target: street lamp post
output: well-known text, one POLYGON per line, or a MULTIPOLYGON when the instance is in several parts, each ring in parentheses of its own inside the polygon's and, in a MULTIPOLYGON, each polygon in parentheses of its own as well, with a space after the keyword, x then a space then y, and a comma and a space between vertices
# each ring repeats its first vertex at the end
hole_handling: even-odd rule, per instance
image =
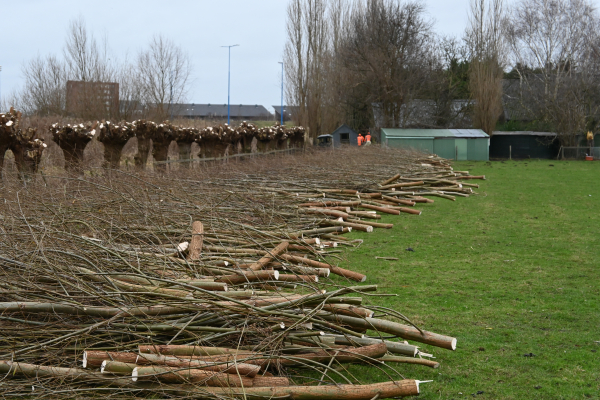
POLYGON ((239 46, 239 44, 235 44, 237 45, 221 46, 222 47, 227 47, 229 52, 228 71, 228 123, 229 126, 230 122, 230 62, 231 48, 239 46))
POLYGON ((281 76, 281 121, 280 123, 283 127, 283 115, 284 111, 283 100, 284 78, 284 66, 283 62, 278 62, 280 63, 282 67, 281 76))

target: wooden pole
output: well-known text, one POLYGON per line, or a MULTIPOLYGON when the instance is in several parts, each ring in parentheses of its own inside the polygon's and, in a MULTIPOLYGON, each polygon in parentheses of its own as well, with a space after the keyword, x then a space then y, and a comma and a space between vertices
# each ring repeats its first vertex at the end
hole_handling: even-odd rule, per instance
POLYGON ((203 237, 204 233, 203 224, 199 221, 194 221, 192 225, 192 238, 190 243, 188 259, 191 260, 199 260, 202 252, 203 244, 203 237))
POLYGON ((255 263, 250 265, 248 269, 256 271, 261 269, 275 258, 286 251, 290 242, 284 241, 269 252, 255 263))

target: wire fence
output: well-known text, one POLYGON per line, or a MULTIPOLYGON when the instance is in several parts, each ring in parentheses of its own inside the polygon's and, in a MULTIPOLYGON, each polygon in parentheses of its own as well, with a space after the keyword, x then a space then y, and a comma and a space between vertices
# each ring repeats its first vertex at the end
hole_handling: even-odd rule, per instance
POLYGON ((254 157, 273 154, 280 153, 284 153, 291 154, 298 151, 304 151, 304 147, 298 147, 294 148, 291 148, 279 150, 274 150, 265 152, 243 153, 228 155, 220 157, 202 158, 180 159, 171 159, 164 161, 154 161, 153 164, 156 165, 162 164, 185 163, 193 163, 197 162, 199 163, 213 161, 226 161, 230 159, 249 157, 254 157))
POLYGON ((595 159, 600 159, 600 147, 564 147, 564 146, 559 149, 558 159, 585 159, 586 156, 591 156, 595 159))

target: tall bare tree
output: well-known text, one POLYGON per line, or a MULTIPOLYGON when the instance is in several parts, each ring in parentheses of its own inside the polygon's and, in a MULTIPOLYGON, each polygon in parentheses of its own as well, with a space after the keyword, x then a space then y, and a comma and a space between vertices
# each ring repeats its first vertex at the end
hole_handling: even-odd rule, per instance
POLYGON ((405 125, 413 108, 409 106, 413 101, 421 98, 433 65, 432 59, 434 43, 431 21, 426 17, 424 5, 419 2, 402 2, 394 0, 370 0, 356 3, 351 15, 351 28, 345 43, 344 51, 341 55, 346 62, 346 68, 357 80, 353 82, 355 88, 362 87, 358 99, 363 97, 367 107, 374 105, 383 126, 394 127, 401 127, 405 125))
POLYGON ((141 92, 145 103, 155 111, 157 118, 168 118, 174 104, 185 102, 191 78, 192 69, 188 54, 169 39, 161 35, 155 35, 150 42, 148 48, 139 52, 137 59, 137 68, 141 92))
POLYGON ((106 37, 100 45, 93 35, 88 32, 87 26, 84 18, 81 16, 70 22, 63 51, 65 61, 68 68, 69 76, 71 80, 91 82, 107 82, 113 80, 115 76, 114 62, 111 65, 107 41, 106 37))
POLYGON ((546 124, 556 131, 563 145, 576 145, 577 134, 585 131, 591 121, 598 118, 598 104, 590 90, 596 91, 599 86, 597 75, 597 54, 598 34, 600 25, 597 13, 591 2, 584 0, 519 0, 511 10, 510 17, 506 19, 506 34, 510 48, 514 71, 519 79, 519 93, 522 109, 528 113, 530 119, 538 120, 546 124))
POLYGON ((64 62, 51 55, 45 57, 38 56, 22 65, 22 72, 25 80, 25 84, 20 96, 20 106, 23 111, 28 114, 49 115, 63 115, 65 111, 66 97, 66 83, 68 79, 68 75, 67 68, 64 62))
POLYGON ((309 128, 310 135, 314 138, 322 133, 322 123, 324 113, 323 104, 325 81, 325 60, 327 56, 328 44, 327 0, 291 0, 288 6, 287 35, 288 39, 284 51, 284 63, 288 85, 287 90, 288 102, 296 106, 294 118, 298 123, 309 128))
POLYGON ((480 128, 488 134, 492 135, 502 111, 502 83, 503 73, 504 39, 502 31, 502 23, 505 14, 503 0, 471 0, 470 6, 469 23, 466 33, 465 38, 471 53, 471 58, 469 76, 469 86, 474 100, 473 111, 473 123, 476 128, 480 128))

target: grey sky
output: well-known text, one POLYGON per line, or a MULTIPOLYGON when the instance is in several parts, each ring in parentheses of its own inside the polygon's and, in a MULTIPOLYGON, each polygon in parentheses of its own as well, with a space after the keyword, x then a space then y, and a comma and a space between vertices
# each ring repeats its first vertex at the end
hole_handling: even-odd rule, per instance
MULTIPOLYGON (((98 40, 106 36, 113 56, 120 60, 134 56, 139 49, 146 46, 153 34, 162 33, 174 41, 190 54, 194 69, 194 79, 188 96, 191 103, 227 103, 227 50, 220 45, 241 44, 231 51, 231 104, 261 104, 271 110, 271 105, 280 104, 281 58, 285 41, 286 0, 196 0, 192 1, 170 0, 22 0, 16 1, 0 0, 0 10, 12 10, 0 21, 0 56, 2 97, 22 86, 21 64, 39 54, 61 54, 69 21, 82 15, 89 29, 98 40)), ((461 35, 466 24, 468 0, 429 0, 424 2, 431 17, 436 20, 435 29, 438 33, 461 35)))

